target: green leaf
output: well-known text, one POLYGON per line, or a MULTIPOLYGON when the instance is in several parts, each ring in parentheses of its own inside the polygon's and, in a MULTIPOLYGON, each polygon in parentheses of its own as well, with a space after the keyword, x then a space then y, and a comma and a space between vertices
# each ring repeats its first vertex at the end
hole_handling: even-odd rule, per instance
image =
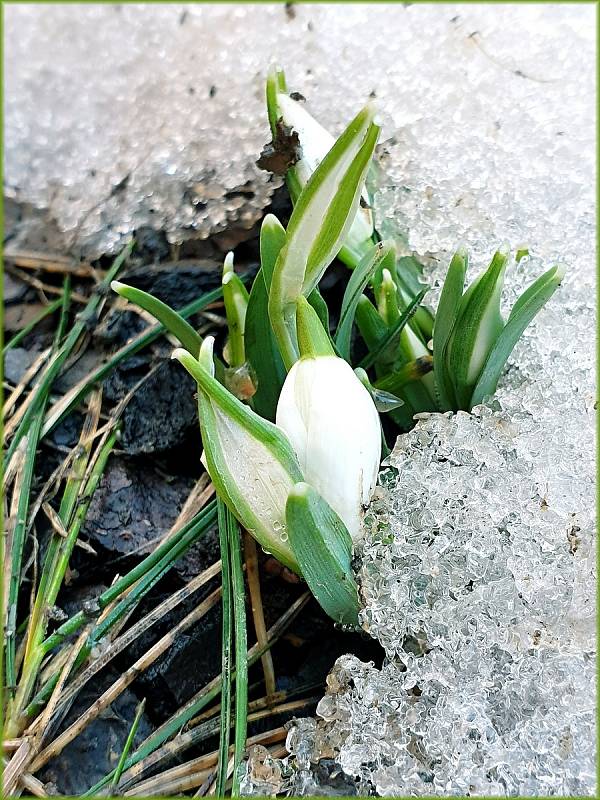
POLYGON ((398 285, 408 294, 413 296, 419 292, 423 286, 423 265, 413 256, 402 256, 396 260, 395 278, 398 285))
POLYGON ((363 258, 352 273, 343 296, 339 322, 334 337, 335 343, 341 356, 350 362, 350 355, 351 333, 357 306, 360 298, 369 281, 379 268, 381 264, 394 255, 393 244, 380 242, 371 249, 363 258))
POLYGON ((362 360, 358 366, 366 369, 375 363, 385 351, 390 344, 402 331, 428 291, 428 287, 424 287, 406 308, 395 323, 387 329, 386 333, 362 360))
POLYGON ((251 290, 246 313, 245 330, 245 342, 246 356, 254 371, 256 378, 256 392, 252 399, 253 406, 259 415, 274 422, 277 403, 286 372, 270 322, 268 311, 268 291, 274 267, 279 253, 285 242, 285 230, 274 215, 268 215, 263 221, 260 234, 260 246, 261 268, 257 274, 251 290))
POLYGON ((260 254, 261 266, 265 283, 267 290, 270 290, 273 272, 280 252, 285 244, 286 240, 286 232, 283 226, 273 214, 268 214, 264 219, 261 226, 260 235, 260 254))
POLYGON ((469 409, 472 392, 488 355, 504 325, 500 312, 500 299, 508 255, 506 250, 500 249, 495 254, 489 267, 467 290, 462 297, 455 324, 448 345, 448 368, 451 373, 458 407, 462 409, 469 409))
MULTIPOLYGON (((286 126, 294 130, 299 135, 302 157, 297 164, 288 168, 286 174, 286 183, 294 206, 307 180, 334 144, 335 138, 312 117, 303 105, 289 96, 284 75, 281 69, 274 67, 269 72, 266 91, 268 116, 273 136, 277 133, 276 122, 281 119, 286 126)), ((364 204, 359 207, 344 243, 336 256, 351 268, 355 267, 370 248, 373 242, 373 219, 368 192, 365 187, 363 194, 364 204)))
POLYGON ((286 522, 291 545, 306 581, 316 599, 329 616, 337 622, 347 625, 357 626, 360 607, 357 588, 351 568, 352 540, 343 522, 320 495, 308 483, 298 482, 289 494, 286 509, 286 522))
POLYGON ((280 253, 274 270, 269 299, 269 314, 284 362, 288 370, 298 357, 295 318, 296 299, 302 294, 307 297, 317 285, 325 270, 339 250, 356 214, 366 172, 378 137, 379 127, 373 122, 374 110, 368 105, 353 120, 314 172, 298 198, 288 226, 285 245, 280 253))
POLYGON ((112 281, 111 287, 115 292, 129 301, 134 303, 152 315, 172 334, 176 337, 184 348, 196 358, 199 353, 202 343, 202 339, 192 326, 177 313, 174 309, 150 294, 144 291, 117 281, 112 281))
POLYGON ((369 350, 376 348, 387 334, 388 330, 387 326, 380 316, 376 308, 367 296, 363 294, 358 299, 355 315, 355 318, 360 334, 369 350))
POLYGON ((513 308, 506 324, 490 352, 473 391, 470 403, 471 407, 483 402, 484 398, 494 393, 503 368, 514 347, 525 329, 550 298, 559 286, 564 275, 564 266, 557 266, 550 269, 536 280, 520 297, 513 308))
POLYGON ((274 422, 278 398, 286 376, 286 372, 270 323, 268 313, 268 294, 264 279, 263 267, 260 269, 255 278, 250 295, 246 317, 245 345, 247 358, 256 376, 256 391, 252 398, 252 404, 258 415, 274 422))
POLYGON ((451 374, 448 369, 447 360, 447 345, 456 321, 463 292, 468 260, 467 251, 461 248, 454 255, 449 266, 440 297, 433 330, 433 358, 435 386, 441 410, 451 410, 455 408, 456 404, 451 374))
POLYGON ((386 254, 379 263, 372 276, 371 284, 375 297, 377 297, 380 290, 384 270, 387 270, 394 278, 396 281, 397 272, 396 249, 392 241, 385 243, 389 245, 389 250, 386 250, 386 254))
POLYGON ((295 572, 299 569, 289 544, 283 535, 285 524, 285 502, 292 485, 303 478, 297 459, 287 438, 279 428, 262 418, 225 389, 212 375, 208 366, 212 358, 213 339, 209 336, 204 343, 198 361, 182 349, 174 350, 173 357, 179 360, 198 383, 198 409, 206 466, 219 496, 244 527, 249 531, 264 549, 295 572))
POLYGON ((318 287, 316 287, 308 296, 308 302, 315 311, 325 331, 329 334, 329 310, 327 304, 321 294, 318 287))
POLYGON ((145 708, 146 701, 145 698, 137 705, 135 716, 121 753, 119 759, 115 772, 111 781, 109 794, 114 795, 125 766, 126 761, 134 741, 141 718, 145 708))
POLYGON ((321 356, 333 356, 335 353, 328 333, 325 329, 317 313, 306 298, 300 297, 297 302, 297 328, 299 351, 301 357, 315 358, 321 356))
MULTIPOLYGON (((420 262, 414 256, 403 256, 396 261, 395 272, 391 270, 406 305, 423 287, 424 283, 422 278, 423 268, 420 262)), ((434 316, 428 308, 420 306, 416 311, 414 316, 410 323, 410 327, 418 333, 426 344, 431 339, 434 322, 434 316)))

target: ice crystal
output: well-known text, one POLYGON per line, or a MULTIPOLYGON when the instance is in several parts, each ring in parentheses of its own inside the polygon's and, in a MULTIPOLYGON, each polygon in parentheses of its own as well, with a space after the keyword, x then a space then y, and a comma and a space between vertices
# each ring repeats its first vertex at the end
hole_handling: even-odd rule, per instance
MULTIPOLYGON (((206 4, 9 5, 5 15, 5 182, 12 196, 47 208, 73 242, 96 252, 116 247, 123 236, 142 224, 166 229, 173 240, 216 232, 231 224, 250 227, 260 216, 276 184, 254 164, 269 136, 264 103, 264 80, 270 63, 284 65, 291 89, 300 90, 317 118, 336 134, 373 92, 384 118, 381 161, 385 173, 376 198, 379 223, 385 235, 403 236, 412 251, 436 254, 454 247, 458 236, 487 256, 488 241, 509 237, 515 245, 526 244, 534 233, 546 257, 563 256, 564 203, 576 203, 593 179, 581 165, 580 154, 594 145, 594 8, 589 5, 521 5, 495 10, 483 5, 359 4, 206 4), (554 189, 541 196, 538 189, 551 164, 554 189)), ((592 222, 592 205, 580 212, 592 222)))

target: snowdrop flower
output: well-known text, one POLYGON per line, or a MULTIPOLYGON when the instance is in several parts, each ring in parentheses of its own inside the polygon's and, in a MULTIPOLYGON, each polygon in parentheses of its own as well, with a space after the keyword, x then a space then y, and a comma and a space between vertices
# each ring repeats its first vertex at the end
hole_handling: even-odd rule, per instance
POLYGON ((360 536, 364 505, 368 504, 375 486, 381 457, 381 433, 378 413, 368 391, 359 380, 348 363, 335 355, 314 311, 302 297, 298 304, 298 338, 303 356, 291 369, 284 383, 277 407, 276 424, 287 436, 296 454, 305 481, 315 489, 342 519, 354 541, 360 536), (318 324, 322 335, 315 333, 318 324))

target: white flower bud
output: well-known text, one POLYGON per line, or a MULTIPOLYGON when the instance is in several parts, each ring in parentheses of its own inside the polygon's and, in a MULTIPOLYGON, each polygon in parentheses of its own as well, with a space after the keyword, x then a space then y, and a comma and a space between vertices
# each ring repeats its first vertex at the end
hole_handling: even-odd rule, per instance
POLYGON ((371 397, 348 363, 334 355, 301 358, 292 368, 283 386, 277 409, 276 424, 285 432, 296 454, 306 482, 313 486, 343 521, 354 541, 360 536, 364 506, 369 502, 376 483, 381 455, 381 435, 379 417, 371 397))

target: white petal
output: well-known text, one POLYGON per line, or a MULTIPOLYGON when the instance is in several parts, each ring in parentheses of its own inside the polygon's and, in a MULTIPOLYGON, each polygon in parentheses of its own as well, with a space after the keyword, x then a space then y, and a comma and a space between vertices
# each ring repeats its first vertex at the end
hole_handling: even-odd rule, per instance
POLYGON ((343 520, 354 540, 361 533, 362 505, 368 503, 375 485, 381 456, 381 438, 379 418, 370 395, 346 362, 334 356, 311 359, 302 359, 293 366, 283 387, 277 410, 277 423, 288 436, 295 450, 306 481, 313 485, 343 520))

